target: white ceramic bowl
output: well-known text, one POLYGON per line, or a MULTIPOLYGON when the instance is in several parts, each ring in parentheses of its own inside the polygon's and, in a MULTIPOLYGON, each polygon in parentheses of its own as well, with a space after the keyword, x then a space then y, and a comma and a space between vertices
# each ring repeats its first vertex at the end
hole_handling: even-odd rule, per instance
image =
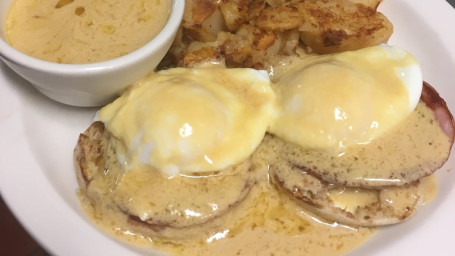
POLYGON ((67 104, 77 106, 99 106, 105 104, 117 96, 120 91, 153 70, 162 59, 170 47, 183 17, 184 7, 184 0, 171 0, 171 10, 169 20, 163 29, 155 38, 139 49, 131 53, 118 58, 98 63, 84 64, 59 64, 41 60, 22 53, 10 46, 5 40, 4 30, 3 32, 5 18, 10 4, 13 0, 0 0, 0 58, 13 70, 29 82, 41 92, 54 100, 67 104))

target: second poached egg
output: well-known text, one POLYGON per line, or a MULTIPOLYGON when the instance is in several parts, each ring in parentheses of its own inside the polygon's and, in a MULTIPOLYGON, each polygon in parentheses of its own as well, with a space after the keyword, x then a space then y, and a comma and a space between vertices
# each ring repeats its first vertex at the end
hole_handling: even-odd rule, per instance
POLYGON ((422 76, 420 68, 414 57, 400 48, 384 45, 359 50, 328 55, 310 56, 293 63, 293 67, 278 78, 277 85, 281 92, 279 116, 271 124, 270 132, 284 139, 308 148, 330 148, 341 154, 348 146, 368 143, 390 129, 409 115, 415 108, 419 100, 422 88, 422 76))

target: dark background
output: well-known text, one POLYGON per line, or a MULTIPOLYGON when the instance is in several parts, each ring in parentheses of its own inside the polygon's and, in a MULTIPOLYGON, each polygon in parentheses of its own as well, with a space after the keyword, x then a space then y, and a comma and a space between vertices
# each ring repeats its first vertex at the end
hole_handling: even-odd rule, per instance
POLYGON ((33 238, 28 235, 28 234, 18 222, 9 210, 0 195, 0 255, 9 256, 48 256, 48 254, 37 244, 33 238))

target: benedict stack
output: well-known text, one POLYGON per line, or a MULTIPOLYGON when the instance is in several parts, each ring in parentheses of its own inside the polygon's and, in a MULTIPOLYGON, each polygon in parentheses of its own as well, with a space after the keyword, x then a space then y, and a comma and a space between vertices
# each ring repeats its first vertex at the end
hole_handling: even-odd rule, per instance
POLYGON ((422 75, 415 59, 408 53, 398 48, 383 45, 351 52, 329 55, 309 57, 295 62, 291 68, 276 80, 281 93, 279 114, 269 129, 270 134, 264 142, 275 151, 276 155, 270 169, 272 180, 278 187, 297 200, 300 205, 329 220, 356 226, 376 226, 397 223, 410 217, 425 200, 424 183, 430 182, 424 178, 442 166, 448 158, 454 138, 454 123, 445 103, 427 83, 422 87, 422 75), (441 112, 444 118, 437 118, 437 112, 441 112))
POLYGON ((255 170, 250 161, 250 157, 264 136, 274 109, 274 94, 266 72, 249 69, 188 69, 178 68, 153 74, 136 84, 117 100, 100 110, 99 121, 95 122, 80 136, 74 154, 78 179, 83 194, 91 201, 99 215, 108 214, 121 225, 126 223, 139 233, 175 239, 182 236, 191 237, 192 231, 197 235, 201 225, 217 218, 238 205, 248 194, 255 181, 255 170))

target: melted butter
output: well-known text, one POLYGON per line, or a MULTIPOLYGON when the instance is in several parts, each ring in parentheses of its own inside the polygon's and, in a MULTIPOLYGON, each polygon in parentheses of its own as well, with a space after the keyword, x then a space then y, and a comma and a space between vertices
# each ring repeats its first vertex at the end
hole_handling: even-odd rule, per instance
POLYGON ((322 148, 334 148, 337 154, 343 151, 351 145, 364 144, 368 143, 401 121, 413 110, 419 99, 422 84, 420 71, 415 60, 411 55, 402 52, 396 53, 397 49, 382 47, 371 47, 357 51, 331 55, 311 56, 298 60, 294 59, 292 67, 275 78, 281 93, 281 107, 280 114, 271 126, 270 131, 277 136, 305 147, 322 148))
POLYGON ((53 62, 75 64, 91 63, 108 60, 125 55, 143 46, 158 34, 167 22, 171 6, 169 0, 115 0, 105 1, 83 0, 62 0, 58 1, 40 0, 14 0, 11 6, 5 22, 5 31, 8 42, 15 48, 24 53, 37 58, 53 62))
POLYGON ((121 161, 127 163, 127 169, 142 165, 148 165, 170 175, 180 172, 204 172, 226 168, 247 159, 262 140, 274 110, 274 94, 266 73, 250 69, 191 69, 178 68, 170 70, 162 71, 143 80, 117 100, 102 109, 99 114, 100 120, 104 122, 109 130, 128 150, 119 153, 121 161))

